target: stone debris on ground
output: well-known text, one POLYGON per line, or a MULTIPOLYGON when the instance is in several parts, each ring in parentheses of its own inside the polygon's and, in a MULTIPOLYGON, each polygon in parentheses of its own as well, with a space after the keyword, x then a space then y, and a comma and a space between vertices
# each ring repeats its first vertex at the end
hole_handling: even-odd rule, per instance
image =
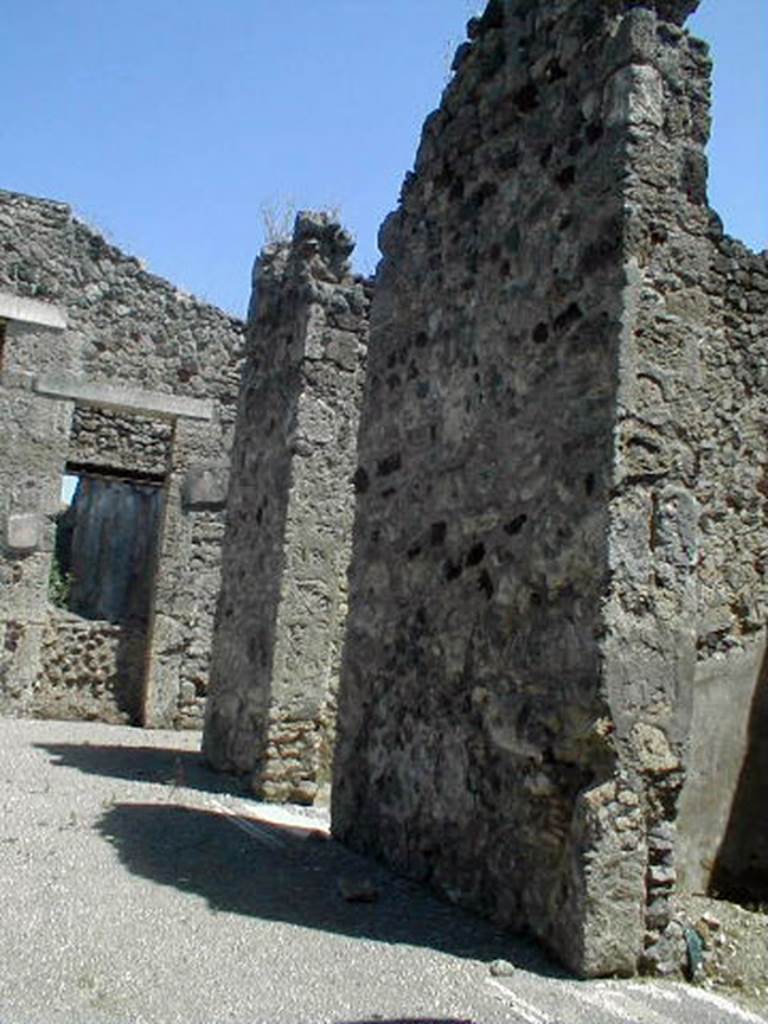
POLYGON ((754 904, 749 908, 730 902, 702 895, 677 894, 675 901, 681 915, 700 938, 702 949, 701 965, 694 978, 695 982, 704 989, 725 994, 748 1009, 768 1014, 768 904, 754 904))
POLYGON ((491 975, 495 977, 509 976, 515 973, 515 968, 513 964, 506 960, 502 959, 496 959, 491 962, 489 966, 489 971, 491 975))

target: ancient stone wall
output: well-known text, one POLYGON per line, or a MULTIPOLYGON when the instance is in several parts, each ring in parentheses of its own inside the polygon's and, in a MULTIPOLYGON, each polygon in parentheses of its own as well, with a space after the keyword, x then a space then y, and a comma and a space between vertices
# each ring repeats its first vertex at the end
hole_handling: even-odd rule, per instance
MULTIPOLYGON (((615 74, 607 97, 607 120, 623 119, 627 129, 621 185, 624 197, 623 250, 625 273, 623 328, 619 351, 614 466, 610 503, 609 564, 611 575, 603 608, 602 668, 623 769, 640 795, 637 843, 646 861, 640 900, 645 902, 645 935, 635 948, 642 964, 664 970, 680 960, 680 933, 668 930, 672 914, 670 899, 676 878, 675 832, 691 722, 697 612, 698 510, 696 491, 699 436, 700 323, 685 311, 696 304, 696 279, 707 274, 711 218, 706 203, 706 163, 704 151, 709 131, 709 61, 705 46, 650 10, 628 11, 621 30, 629 48, 627 65, 615 74)), ((613 875, 609 865, 600 863, 595 882, 602 874, 613 875)))
POLYGON ((354 244, 336 222, 325 215, 300 214, 291 243, 269 246, 256 263, 235 443, 221 596, 217 614, 210 697, 206 713, 204 751, 216 767, 252 774, 255 791, 269 798, 311 802, 329 774, 335 727, 335 703, 340 645, 346 610, 346 573, 350 554, 356 433, 367 333, 368 290, 364 282, 351 274, 347 260, 354 244))
POLYGON ((68 462, 75 466, 99 467, 107 471, 116 467, 127 472, 162 477, 166 474, 173 437, 173 423, 166 420, 154 420, 148 417, 128 415, 114 411, 80 405, 74 412, 69 443, 68 462))
MULTIPOLYGON (((142 389, 201 399, 217 398, 221 404, 219 416, 222 431, 233 428, 238 379, 240 323, 220 310, 198 300, 144 269, 139 259, 123 253, 92 228, 73 217, 70 208, 63 203, 0 191, 0 226, 5 244, 0 265, 0 290, 65 308, 68 321, 67 347, 73 353, 79 373, 92 380, 131 382, 142 389)), ((38 349, 27 368, 36 373, 45 368, 38 349)))
MULTIPOLYGON (((692 727, 699 737, 697 639, 703 664, 717 658, 720 688, 740 688, 725 651, 763 633, 766 526, 763 473, 765 428, 764 259, 737 252, 706 205, 709 67, 706 47, 680 28, 695 2, 491 2, 454 59, 456 74, 424 128, 414 173, 406 178, 399 208, 382 227, 356 478, 358 497, 333 799, 334 830, 345 842, 380 855, 505 925, 530 928, 579 974, 632 973, 640 963, 665 969, 680 953, 667 926, 681 845, 675 831, 692 727)), ((744 761, 744 729, 728 736, 744 761)), ((702 759, 690 778, 708 783, 702 759)), ((757 682, 747 679, 747 708, 757 682)))
POLYGON ((93 720, 117 724, 129 724, 137 721, 141 716, 140 697, 146 651, 146 635, 143 629, 102 620, 87 620, 58 609, 51 609, 43 634, 40 672, 33 690, 30 713, 38 717, 69 720, 93 720))
MULTIPOLYGON (((28 710, 32 689, 39 674, 43 635, 48 616, 48 586, 52 553, 55 542, 54 516, 59 510, 60 475, 65 464, 72 407, 64 403, 52 403, 15 382, 13 372, 9 367, 9 347, 7 339, 0 388, 0 523, 2 527, 0 565, 0 711, 5 714, 28 710)), ((47 349, 56 353, 62 332, 51 330, 47 349)), ((21 331, 7 332, 14 347, 22 335, 21 331)))
POLYGON ((742 245, 715 232, 708 275, 701 280, 694 314, 705 330, 701 352, 700 442, 697 482, 699 509, 698 627, 696 681, 693 691, 693 718, 688 775, 682 798, 679 827, 680 883, 695 891, 711 887, 719 893, 754 900, 768 897, 768 750, 768 661, 767 652, 768 592, 768 514, 765 453, 768 449, 768 359, 764 348, 768 330, 768 257, 749 253, 742 245))
POLYGON ((74 217, 64 204, 0 191, 0 226, 4 244, 0 259, 0 319, 5 327, 0 395, 6 428, 0 446, 0 517, 4 533, 0 572, 10 580, 0 606, 0 618, 6 629, 2 706, 9 712, 28 711, 39 674, 44 630, 50 632, 46 595, 62 473, 66 470, 104 473, 105 477, 144 477, 163 486, 165 498, 153 593, 148 667, 141 701, 141 719, 152 725, 201 725, 215 600, 218 589, 228 466, 241 357, 241 323, 151 274, 74 217))

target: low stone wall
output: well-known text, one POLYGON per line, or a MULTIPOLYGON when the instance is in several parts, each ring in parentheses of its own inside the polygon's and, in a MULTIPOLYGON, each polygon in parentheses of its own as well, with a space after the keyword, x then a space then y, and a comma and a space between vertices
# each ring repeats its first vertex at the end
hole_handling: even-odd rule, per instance
POLYGON ((42 644, 42 667, 34 689, 31 713, 37 717, 70 720, 94 720, 117 724, 136 724, 141 702, 141 686, 146 648, 146 628, 141 625, 121 625, 102 620, 87 620, 63 611, 52 611, 43 631, 42 644))

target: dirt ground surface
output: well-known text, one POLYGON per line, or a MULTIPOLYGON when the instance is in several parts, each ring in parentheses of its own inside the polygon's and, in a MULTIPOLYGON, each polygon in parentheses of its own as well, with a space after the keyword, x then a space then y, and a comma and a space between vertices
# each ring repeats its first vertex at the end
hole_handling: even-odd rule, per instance
POLYGON ((329 837, 326 811, 258 804, 234 781, 211 773, 198 754, 200 736, 97 724, 0 720, 0 1024, 696 1024, 768 1024, 765 990, 765 917, 712 901, 695 901, 684 908, 690 931, 707 916, 713 954, 698 984, 652 979, 578 981, 549 960, 538 946, 438 900, 430 892, 349 851, 329 837))
POLYGON ((704 989, 726 995, 746 1008, 763 1013, 768 1010, 768 907, 764 905, 749 909, 730 902, 701 895, 679 896, 676 902, 684 919, 692 925, 704 940, 703 961, 695 982, 704 989))

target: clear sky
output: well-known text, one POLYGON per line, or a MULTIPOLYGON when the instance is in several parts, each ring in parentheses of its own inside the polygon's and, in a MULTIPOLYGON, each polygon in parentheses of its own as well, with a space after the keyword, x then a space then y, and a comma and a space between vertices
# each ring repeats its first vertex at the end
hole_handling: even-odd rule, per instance
MULTIPOLYGON (((456 45, 463 40, 465 21, 483 4, 476 0, 148 0, 3 0, 0 92, 4 98, 0 135, 3 166, 0 187, 68 201, 78 215, 172 282, 239 315, 246 309, 251 263, 263 241, 264 209, 335 207, 358 240, 357 268, 372 273, 377 259, 376 230, 384 215, 395 206, 402 177, 412 164, 423 119, 438 103, 456 45)), ((716 65, 710 197, 730 232, 758 250, 768 245, 768 0, 705 0, 688 26, 712 44, 716 65)))

